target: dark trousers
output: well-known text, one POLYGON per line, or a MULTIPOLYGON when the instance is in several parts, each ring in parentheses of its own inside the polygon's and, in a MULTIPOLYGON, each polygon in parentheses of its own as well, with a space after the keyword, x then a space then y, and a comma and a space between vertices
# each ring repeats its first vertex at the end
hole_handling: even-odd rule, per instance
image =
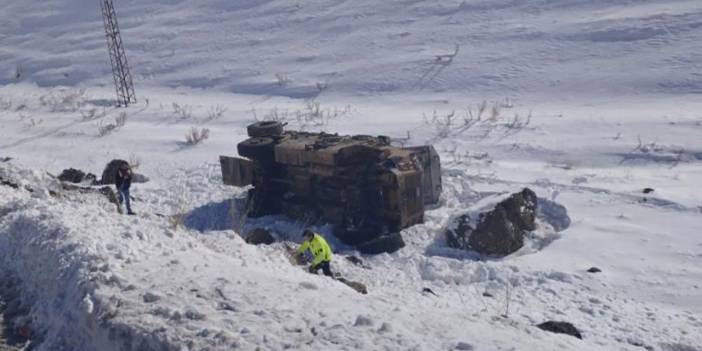
POLYGON ((333 275, 330 269, 330 262, 328 261, 323 261, 316 265, 310 266, 309 268, 309 272, 315 274, 320 270, 318 269, 322 269, 324 275, 327 276, 332 277, 333 275))
POLYGON ((130 199, 129 188, 124 186, 118 188, 118 197, 120 205, 124 202, 128 213, 132 213, 132 210, 130 204, 130 199))

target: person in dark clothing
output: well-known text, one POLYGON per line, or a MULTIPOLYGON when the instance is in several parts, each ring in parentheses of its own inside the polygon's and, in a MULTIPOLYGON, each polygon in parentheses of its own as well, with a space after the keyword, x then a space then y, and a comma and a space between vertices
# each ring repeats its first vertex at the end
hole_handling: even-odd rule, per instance
POLYGON ((117 190, 120 208, 122 203, 125 203, 127 214, 131 215, 135 215, 131 208, 130 199, 130 188, 133 174, 131 168, 127 162, 123 162, 119 167, 115 176, 115 183, 117 190))

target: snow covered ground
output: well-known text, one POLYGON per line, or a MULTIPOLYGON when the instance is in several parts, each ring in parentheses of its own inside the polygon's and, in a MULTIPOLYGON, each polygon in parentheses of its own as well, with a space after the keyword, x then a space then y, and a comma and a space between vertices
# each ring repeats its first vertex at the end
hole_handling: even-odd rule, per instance
POLYGON ((698 1, 570 0, 360 1, 120 1, 116 4, 140 103, 124 110, 110 107, 113 91, 97 3, 88 0, 4 1, 0 19, 0 157, 15 158, 0 164, 0 177, 22 184, 23 190, 0 185, 0 275, 18 291, 28 311, 7 322, 31 326, 35 347, 41 350, 224 350, 236 349, 503 350, 702 350, 702 306, 702 138, 702 4, 698 1), (245 244, 238 233, 262 225, 297 242, 302 224, 278 216, 240 223, 230 215, 244 191, 222 185, 217 155, 234 155, 249 122, 271 118, 287 120, 290 127, 344 133, 383 134, 407 144, 434 143, 442 158, 444 190, 440 204, 428 210, 425 223, 402 231, 408 246, 394 254, 362 257, 369 270, 346 262, 347 249, 332 239, 338 253, 334 268, 350 278, 367 283, 370 293, 365 296, 324 277, 312 276, 288 263, 281 246, 257 247, 245 244), (569 226, 555 230, 566 218, 542 216, 539 228, 522 251, 501 260, 476 260, 472 255, 447 248, 442 233, 452 217, 476 209, 526 185, 536 191, 546 211, 553 202, 568 208, 569 226), (64 191, 51 176, 71 166, 97 174, 113 158, 135 159, 150 182, 133 186, 137 217, 119 216, 103 196, 64 191), (583 340, 547 333, 534 326, 549 319, 573 322, 583 333, 583 340), (184 135, 192 128, 209 128, 210 138, 198 145, 187 145, 184 135), (170 216, 183 213, 185 225, 175 228, 170 216), (127 123, 107 133, 105 127, 124 117, 127 123), (453 60, 437 62, 435 55, 450 54, 459 49, 453 60), (602 274, 586 273, 591 266, 602 268, 602 274))

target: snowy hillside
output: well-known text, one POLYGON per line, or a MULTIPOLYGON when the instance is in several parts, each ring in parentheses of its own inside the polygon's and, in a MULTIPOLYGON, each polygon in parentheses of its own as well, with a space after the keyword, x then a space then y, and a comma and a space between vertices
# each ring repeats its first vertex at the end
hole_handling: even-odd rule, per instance
MULTIPOLYGON (((384 93, 437 92, 460 94, 534 95, 574 97, 664 92, 699 93, 702 89, 699 61, 702 44, 698 39, 702 24, 699 1, 640 1, 628 0, 550 1, 481 0, 417 1, 314 1, 256 0, 238 1, 128 0, 115 3, 138 85, 210 88, 245 94, 309 97, 317 93, 317 83, 328 85, 328 91, 357 95, 384 93), (456 44, 460 51, 451 64, 437 64, 433 57, 454 52, 456 44), (283 88, 278 86, 277 74, 290 80, 283 88)), ((4 0, 1 25, 0 82, 9 83, 18 63, 28 78, 42 85, 107 84, 108 69, 97 0, 62 0, 40 1, 4 0)))
POLYGON ((698 1, 629 0, 301 1, 265 0, 227 1, 115 0, 139 103, 126 109, 112 108, 113 86, 97 0, 3 1, 0 21, 0 235, 0 310, 12 335, 24 327, 31 335, 27 350, 313 350, 702 350, 702 138, 702 3, 698 1), (262 118, 286 121, 290 129, 390 136, 398 145, 434 144, 441 157, 444 191, 439 204, 428 209, 424 222, 401 232, 408 245, 397 253, 362 257, 365 268, 344 259, 355 254, 330 235, 329 226, 317 225, 337 250, 332 269, 368 285, 369 295, 362 295, 328 278, 311 275, 287 262, 282 243, 262 247, 245 244, 240 235, 256 227, 266 227, 280 238, 299 243, 303 224, 278 216, 241 221, 235 215, 245 190, 221 185, 218 155, 236 155, 236 143, 246 139, 246 125, 262 118), (502 259, 488 259, 447 247, 443 232, 455 216, 480 209, 525 186, 536 191, 542 209, 537 228, 521 251, 502 259), (120 216, 103 195, 65 190, 53 176, 72 166, 97 174, 114 157, 135 161, 149 182, 132 187, 137 217, 120 216), (583 333, 583 339, 549 333, 534 327, 548 320, 570 321, 583 333), (185 136, 192 128, 209 130, 209 138, 196 145, 187 144, 185 136), (568 215, 550 210, 565 205, 568 215), (603 272, 586 273, 593 265, 603 272))

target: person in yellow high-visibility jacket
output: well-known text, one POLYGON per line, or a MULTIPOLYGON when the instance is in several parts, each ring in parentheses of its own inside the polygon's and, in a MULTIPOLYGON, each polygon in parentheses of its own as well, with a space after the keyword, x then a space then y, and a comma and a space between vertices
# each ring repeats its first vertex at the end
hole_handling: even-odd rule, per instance
POLYGON ((332 256, 332 251, 329 245, 321 235, 308 229, 303 232, 304 243, 299 248, 297 252, 300 256, 306 249, 310 251, 313 257, 312 263, 309 268, 309 272, 316 274, 320 268, 326 276, 333 277, 330 267, 330 264, 332 256))

